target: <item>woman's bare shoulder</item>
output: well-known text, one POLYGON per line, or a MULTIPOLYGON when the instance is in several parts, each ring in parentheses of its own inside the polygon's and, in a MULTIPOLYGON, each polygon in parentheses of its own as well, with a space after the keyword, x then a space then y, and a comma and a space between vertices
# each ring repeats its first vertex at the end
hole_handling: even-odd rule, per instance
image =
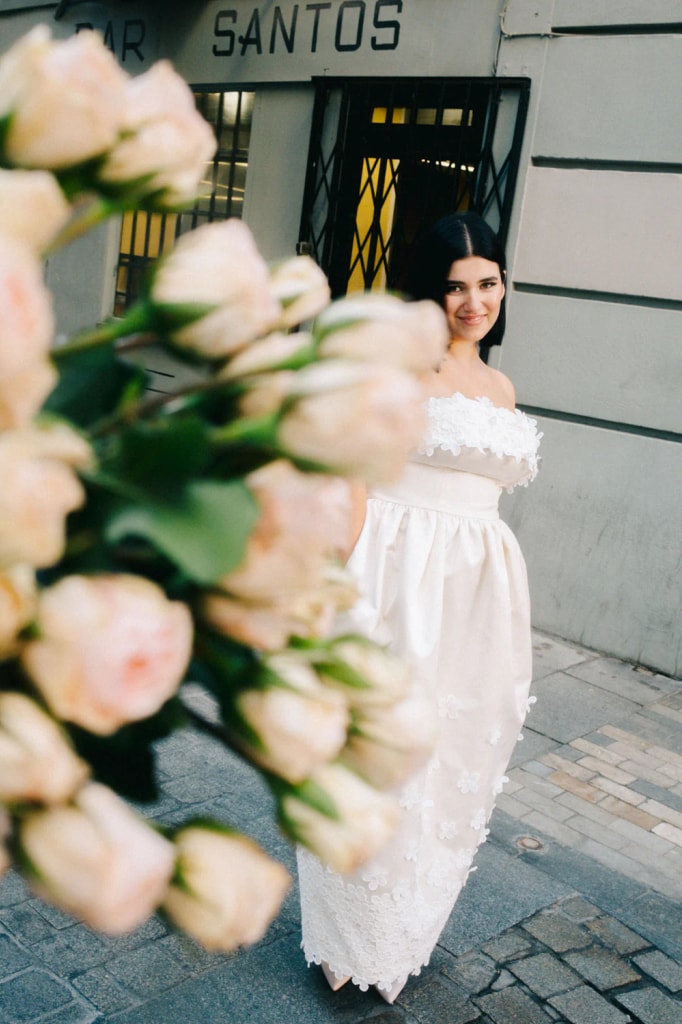
POLYGON ((513 409, 515 408, 516 398, 515 389, 510 379, 502 372, 492 367, 488 367, 490 375, 489 379, 496 396, 496 404, 502 405, 513 409))

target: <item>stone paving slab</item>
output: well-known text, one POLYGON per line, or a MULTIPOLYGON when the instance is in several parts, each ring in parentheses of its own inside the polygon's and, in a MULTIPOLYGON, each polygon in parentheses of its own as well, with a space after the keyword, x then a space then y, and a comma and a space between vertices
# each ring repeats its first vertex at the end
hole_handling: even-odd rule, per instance
POLYGON ((540 668, 532 690, 539 697, 527 720, 524 743, 518 744, 509 774, 512 785, 501 797, 498 806, 527 827, 579 851, 639 882, 648 882, 665 896, 682 900, 682 753, 682 728, 679 723, 651 716, 651 709, 664 700, 682 707, 682 682, 584 649, 566 642, 536 635, 533 652, 540 668), (546 747, 548 739, 554 739, 555 746, 546 747))
POLYGON ((537 703, 532 709, 528 720, 529 728, 561 743, 566 743, 598 728, 606 722, 627 723, 639 706, 631 701, 594 686, 564 672, 558 672, 535 682, 533 692, 537 697, 537 703))

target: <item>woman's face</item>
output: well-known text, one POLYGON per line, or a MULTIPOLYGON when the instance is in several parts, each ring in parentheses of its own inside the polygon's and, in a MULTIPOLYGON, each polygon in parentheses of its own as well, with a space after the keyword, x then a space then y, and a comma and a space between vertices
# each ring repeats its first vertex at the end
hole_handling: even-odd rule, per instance
POLYGON ((444 306, 452 340, 480 342, 489 332, 498 318, 505 288, 498 263, 476 256, 472 256, 453 262, 447 277, 444 301, 444 306))

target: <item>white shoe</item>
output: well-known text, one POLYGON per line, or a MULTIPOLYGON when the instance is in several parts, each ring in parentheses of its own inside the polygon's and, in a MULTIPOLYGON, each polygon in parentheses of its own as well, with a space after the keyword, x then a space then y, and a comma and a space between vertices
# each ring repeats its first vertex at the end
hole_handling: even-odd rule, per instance
POLYGON ((350 976, 337 976, 326 962, 322 961, 321 965, 322 971, 327 982, 332 991, 337 991, 345 985, 350 980, 350 976))
POLYGON ((397 981, 388 989, 381 988, 377 985, 374 986, 375 989, 382 998, 389 1004, 393 1004, 404 988, 406 984, 406 980, 401 982, 397 981))

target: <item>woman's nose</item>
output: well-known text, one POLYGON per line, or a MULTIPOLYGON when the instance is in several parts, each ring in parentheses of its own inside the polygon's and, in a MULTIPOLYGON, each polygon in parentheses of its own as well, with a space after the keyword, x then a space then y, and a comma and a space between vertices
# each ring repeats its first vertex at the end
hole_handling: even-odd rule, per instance
POLYGON ((483 307, 481 296, 477 289, 472 289, 465 294, 465 308, 473 312, 480 311, 483 307))

